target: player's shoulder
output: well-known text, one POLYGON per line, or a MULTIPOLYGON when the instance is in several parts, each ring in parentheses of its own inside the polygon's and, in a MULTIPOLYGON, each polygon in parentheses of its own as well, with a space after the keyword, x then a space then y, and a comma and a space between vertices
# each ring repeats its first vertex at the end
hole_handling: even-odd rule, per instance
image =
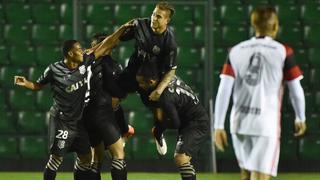
POLYGON ((150 24, 151 22, 150 18, 137 18, 135 21, 136 24, 150 24))

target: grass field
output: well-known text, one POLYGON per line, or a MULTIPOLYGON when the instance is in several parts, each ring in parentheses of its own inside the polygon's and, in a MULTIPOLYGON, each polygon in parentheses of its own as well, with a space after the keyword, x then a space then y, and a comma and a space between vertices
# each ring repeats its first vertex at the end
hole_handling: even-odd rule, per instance
MULTIPOLYGON (((179 180, 180 178, 179 174, 177 173, 128 173, 128 180, 179 180)), ((20 172, 12 172, 8 173, 4 172, 0 172, 0 180, 42 180, 42 173, 20 172)), ((286 174, 282 173, 284 174, 279 174, 277 178, 272 179, 279 180, 320 180, 320 173, 290 173, 286 174)), ((208 173, 199 173, 197 176, 197 180, 239 180, 239 175, 235 173, 210 174, 208 173)), ((56 180, 73 180, 72 173, 58 173, 56 180)), ((103 176, 102 180, 107 180, 111 179, 110 174, 106 173, 103 176)))

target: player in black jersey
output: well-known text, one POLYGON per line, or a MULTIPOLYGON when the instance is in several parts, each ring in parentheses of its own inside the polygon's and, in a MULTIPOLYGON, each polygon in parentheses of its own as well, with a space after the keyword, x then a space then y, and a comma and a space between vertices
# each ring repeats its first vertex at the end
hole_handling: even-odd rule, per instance
MULTIPOLYGON (((96 175, 95 180, 101 180, 100 170, 104 156, 104 151, 106 147, 112 156, 111 171, 112 179, 117 179, 121 180, 127 178, 126 161, 125 163, 124 156, 125 156, 122 136, 124 136, 133 132, 133 128, 128 126, 128 123, 125 119, 121 106, 118 105, 118 98, 124 98, 126 94, 119 88, 116 82, 117 75, 122 71, 122 66, 117 62, 111 58, 110 53, 111 49, 104 53, 99 61, 94 62, 91 67, 92 75, 90 82, 90 91, 91 97, 89 102, 85 109, 83 118, 85 123, 85 126, 88 131, 91 146, 93 147, 94 160, 92 164, 92 168, 96 175)), ((92 47, 101 42, 107 35, 102 34, 96 34, 93 38, 91 44, 92 47)))
POLYGON ((172 31, 168 26, 168 22, 169 23, 174 13, 174 9, 171 5, 166 2, 159 2, 156 6, 150 19, 146 18, 142 19, 137 19, 133 22, 136 25, 126 30, 120 38, 121 41, 135 40, 135 49, 133 53, 130 58, 128 65, 120 76, 119 80, 122 88, 129 92, 133 92, 137 90, 138 86, 135 77, 136 73, 142 62, 152 60, 156 61, 160 72, 161 72, 161 81, 155 89, 151 92, 149 96, 150 100, 156 101, 160 96, 163 91, 167 86, 170 81, 175 74, 175 71, 177 67, 176 62, 177 49, 177 45, 175 41, 174 35, 172 31))
MULTIPOLYGON (((155 127, 153 131, 154 134, 157 139, 161 139, 161 137, 166 128, 178 129, 177 143, 174 157, 176 164, 180 171, 181 176, 183 180, 192 180, 196 179, 196 173, 190 161, 193 155, 198 151, 201 144, 209 134, 209 127, 210 127, 208 114, 204 108, 200 103, 198 98, 191 88, 182 81, 178 77, 174 77, 162 94, 156 104, 147 103, 148 99, 142 93, 141 97, 144 98, 143 102, 149 106, 153 106, 156 110, 156 120, 155 127)), ((140 88, 145 91, 151 90, 155 88, 159 82, 159 74, 153 62, 151 61, 143 64, 139 70, 138 70, 136 78, 140 88)))
POLYGON ((42 89, 45 85, 50 83, 53 94, 53 104, 50 110, 50 119, 51 123, 49 133, 50 131, 50 157, 44 172, 44 180, 55 180, 56 172, 62 162, 64 154, 70 151, 74 151, 78 154, 75 162, 75 166, 74 180, 85 180, 92 179, 91 168, 90 170, 91 156, 90 147, 88 137, 81 121, 83 111, 89 92, 87 86, 88 77, 90 77, 90 66, 93 61, 101 57, 106 50, 113 48, 118 41, 119 37, 125 29, 131 26, 130 22, 125 24, 121 26, 116 32, 106 38, 98 45, 84 52, 79 42, 75 40, 69 40, 64 42, 62 50, 64 56, 64 60, 49 65, 39 79, 35 82, 29 81, 23 76, 15 76, 15 84, 22 86, 35 91, 42 89))

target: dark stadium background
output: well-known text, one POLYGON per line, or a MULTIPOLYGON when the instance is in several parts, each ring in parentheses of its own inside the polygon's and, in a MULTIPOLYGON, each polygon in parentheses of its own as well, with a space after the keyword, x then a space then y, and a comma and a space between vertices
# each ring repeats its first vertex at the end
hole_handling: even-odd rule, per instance
MULTIPOLYGON (((74 38, 78 39, 88 47, 90 38, 96 32, 106 32, 110 33, 121 24, 133 18, 150 16, 157 1, 129 0, 124 1, 92 0, 0 0, 0 171, 42 171, 48 156, 47 138, 48 110, 52 102, 49 88, 34 93, 13 85, 13 75, 23 75, 32 80, 36 80, 48 64, 61 60, 60 45, 64 40, 74 38)), ((277 40, 292 46, 295 50, 296 60, 304 72, 304 78, 302 82, 306 97, 306 110, 308 131, 304 137, 300 139, 293 138, 294 124, 294 113, 286 93, 283 100, 281 152, 279 168, 280 172, 302 171, 320 171, 320 36, 320 0, 210 0, 184 1, 176 0, 171 2, 175 7, 176 11, 170 28, 174 28, 178 46, 178 67, 177 74, 190 85, 199 95, 202 102, 208 110, 212 109, 209 102, 214 101, 219 81, 219 73, 229 48, 241 41, 250 38, 253 32, 250 27, 249 14, 254 7, 261 5, 273 5, 279 13, 280 21, 280 32, 277 40)), ((141 103, 138 96, 133 94, 128 97, 123 103, 127 118, 136 130, 136 134, 126 144, 126 153, 129 171, 176 171, 173 161, 173 151, 175 147, 175 131, 168 131, 167 136, 169 151, 165 157, 157 155, 155 145, 151 134, 152 116, 141 103)), ((210 134, 201 151, 195 157, 196 168, 200 171, 213 171, 214 167, 210 134)), ((216 154, 217 165, 218 171, 239 171, 231 145, 226 152, 216 154)), ((120 44, 113 52, 113 56, 124 65, 133 50, 133 42, 120 44)), ((69 155, 64 162, 61 170, 71 171, 73 164, 73 156, 69 155)))

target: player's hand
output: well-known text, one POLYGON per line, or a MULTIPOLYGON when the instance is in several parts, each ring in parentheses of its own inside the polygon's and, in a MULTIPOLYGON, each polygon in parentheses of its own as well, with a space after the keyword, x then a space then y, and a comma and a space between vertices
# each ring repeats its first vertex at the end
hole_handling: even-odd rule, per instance
POLYGON ((297 137, 301 136, 305 133, 307 126, 306 128, 306 123, 304 122, 295 122, 295 131, 294 136, 297 137))
POLYGON ((160 97, 162 93, 162 92, 157 91, 159 90, 154 90, 154 92, 153 90, 149 96, 149 100, 153 101, 157 101, 160 97))
POLYGON ((14 84, 21 86, 26 86, 26 82, 27 82, 26 78, 22 76, 14 76, 14 84))
POLYGON ((135 132, 134 128, 130 125, 128 125, 128 131, 122 135, 123 137, 127 139, 132 136, 133 136, 135 132))
POLYGON ((224 151, 224 147, 227 147, 228 146, 227 135, 225 130, 223 129, 215 129, 214 133, 213 137, 214 135, 214 140, 215 146, 216 146, 218 150, 223 152, 224 151))

